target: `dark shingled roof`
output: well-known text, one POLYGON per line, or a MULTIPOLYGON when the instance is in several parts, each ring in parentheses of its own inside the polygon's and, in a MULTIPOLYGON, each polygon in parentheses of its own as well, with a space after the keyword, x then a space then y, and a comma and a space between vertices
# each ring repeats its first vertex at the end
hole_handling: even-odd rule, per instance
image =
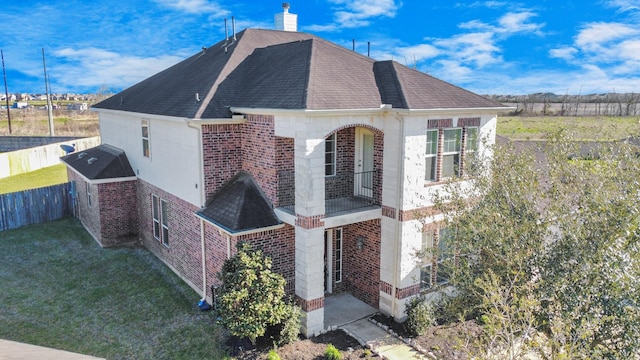
POLYGON ((96 147, 76 152, 61 158, 62 161, 90 180, 115 179, 115 178, 134 177, 135 173, 131 167, 124 151, 118 148, 105 144, 103 144, 96 147))
POLYGON ((245 172, 240 172, 219 189, 207 202, 204 208, 195 213, 198 215, 232 233, 240 232, 274 226, 282 224, 275 214, 271 203, 254 180, 251 175, 245 172))
POLYGON ((377 61, 307 33, 251 29, 247 29, 237 34, 237 41, 229 40, 230 46, 223 41, 95 105, 94 108, 190 118, 231 118, 229 107, 240 107, 286 109, 312 109, 317 110, 378 108, 383 104, 392 104, 394 108, 415 109, 505 107, 503 105, 392 61, 377 61), (201 100, 196 101, 196 92, 201 100))

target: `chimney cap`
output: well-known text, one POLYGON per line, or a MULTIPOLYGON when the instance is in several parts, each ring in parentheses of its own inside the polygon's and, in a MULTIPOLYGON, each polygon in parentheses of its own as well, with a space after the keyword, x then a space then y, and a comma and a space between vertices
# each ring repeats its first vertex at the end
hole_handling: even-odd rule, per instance
POLYGON ((282 7, 285 11, 289 11, 288 10, 290 7, 290 3, 286 2, 284 2, 282 3, 282 7))

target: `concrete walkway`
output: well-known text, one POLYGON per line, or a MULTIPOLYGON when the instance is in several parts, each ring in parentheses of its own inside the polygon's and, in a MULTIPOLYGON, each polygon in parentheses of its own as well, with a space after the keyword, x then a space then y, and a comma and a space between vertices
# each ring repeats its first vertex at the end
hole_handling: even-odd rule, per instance
POLYGON ((68 360, 97 360, 102 359, 96 357, 79 354, 66 351, 53 349, 40 346, 32 345, 0 339, 0 360, 22 360, 45 359, 68 360))
POLYGON ((353 336, 360 342, 365 344, 385 359, 394 360, 419 359, 430 359, 396 337, 390 334, 365 318, 339 327, 353 336))

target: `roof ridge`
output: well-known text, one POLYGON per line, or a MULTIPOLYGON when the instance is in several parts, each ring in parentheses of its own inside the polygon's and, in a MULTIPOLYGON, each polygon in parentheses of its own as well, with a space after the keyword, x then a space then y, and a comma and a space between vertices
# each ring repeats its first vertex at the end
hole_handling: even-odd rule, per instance
MULTIPOLYGON (((222 81, 227 78, 224 76, 218 76, 210 88, 202 103, 196 112, 194 116, 195 119, 199 119, 204 113, 208 107, 222 81)), ((235 53, 235 49, 237 49, 244 36, 247 31, 252 29, 245 29, 233 36, 237 39, 230 45, 236 45, 231 49, 231 53, 227 58, 225 64, 221 70, 220 75, 225 72, 225 71, 229 65, 229 62, 235 53)), ((215 46, 221 43, 223 41, 219 41, 215 46)), ((225 48, 225 53, 227 53, 227 48, 225 48)), ((225 43, 229 39, 225 39, 225 43)), ((231 70, 229 73, 233 72, 231 70)))

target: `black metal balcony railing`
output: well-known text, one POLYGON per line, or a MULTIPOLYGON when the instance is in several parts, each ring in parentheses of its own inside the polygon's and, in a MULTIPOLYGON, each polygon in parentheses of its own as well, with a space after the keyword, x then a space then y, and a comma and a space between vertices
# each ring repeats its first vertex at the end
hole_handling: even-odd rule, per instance
MULTIPOLYGON (((325 179, 325 212, 327 215, 345 211, 349 211, 366 207, 380 205, 381 184, 381 180, 377 171, 370 171, 361 173, 345 172, 339 173, 334 176, 327 176, 325 179)), ((278 178, 278 206, 294 213, 295 205, 295 175, 291 172, 280 172, 278 178)))

